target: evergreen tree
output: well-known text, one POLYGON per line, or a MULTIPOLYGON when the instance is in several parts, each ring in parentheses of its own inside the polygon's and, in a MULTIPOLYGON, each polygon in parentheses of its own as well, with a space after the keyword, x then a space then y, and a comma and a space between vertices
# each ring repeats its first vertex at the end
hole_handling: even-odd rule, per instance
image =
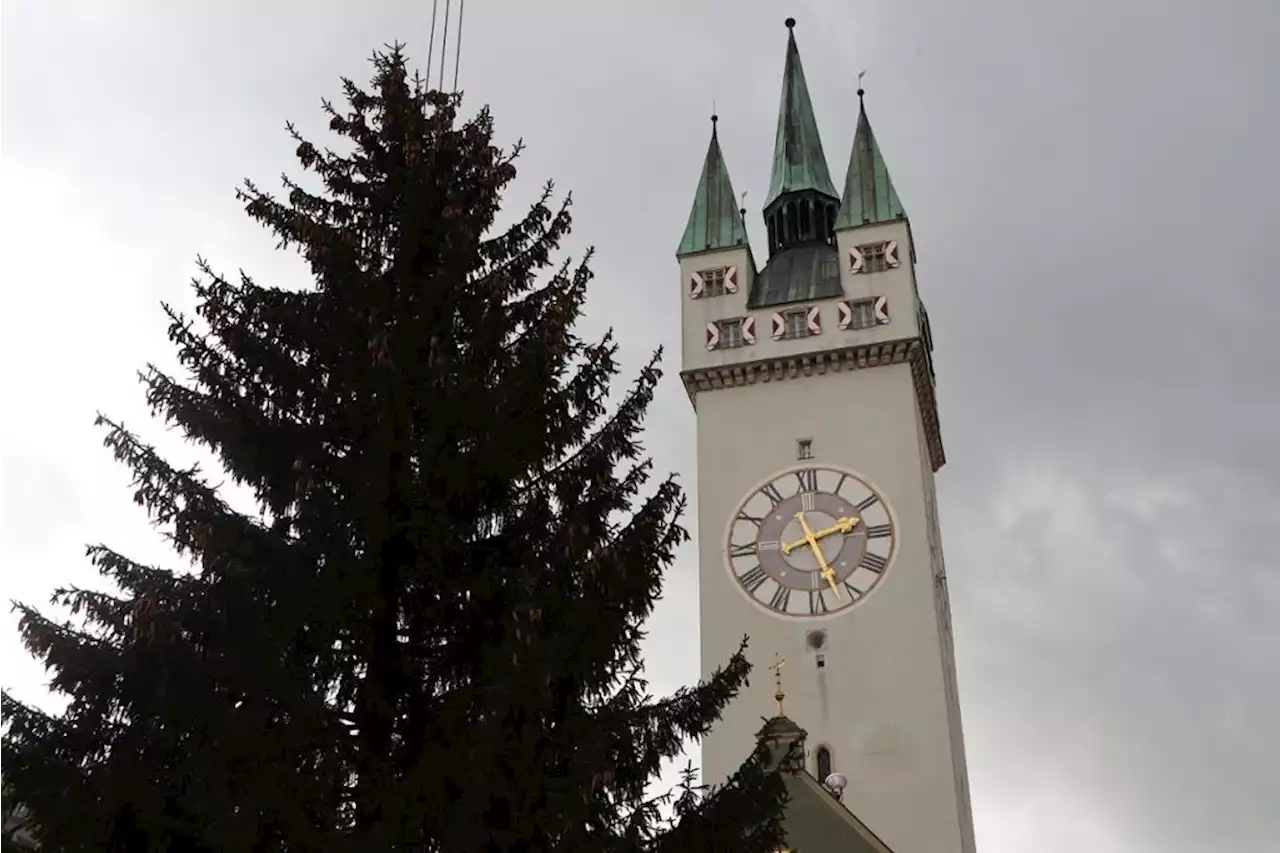
POLYGON ((153 412, 217 455, 227 475, 257 496, 258 513, 239 513, 200 469, 175 467, 126 427, 104 418, 107 445, 134 474, 134 496, 192 570, 143 566, 102 545, 88 553, 116 593, 66 588, 54 597, 75 618, 63 624, 21 604, 21 634, 69 705, 50 715, 5 695, 4 773, 47 850, 300 851, 768 851, 778 845, 784 790, 759 749, 725 787, 701 795, 687 782, 669 822, 645 792, 663 762, 707 730, 747 678, 749 665, 740 651, 710 680, 661 700, 650 697, 640 673, 639 642, 676 546, 687 537, 677 522, 685 501, 673 478, 650 486, 651 465, 637 438, 659 374, 656 355, 615 405, 609 401, 617 349, 611 335, 590 343, 572 333, 591 279, 588 265, 552 262, 570 226, 569 201, 554 205, 551 185, 522 220, 498 234, 493 225, 518 152, 495 148, 489 112, 460 123, 459 99, 424 87, 397 48, 374 57, 375 78, 368 92, 345 80, 346 108, 324 107, 345 150, 325 150, 295 135, 298 160, 323 188, 313 192, 286 178, 287 198, 278 199, 247 182, 240 194, 248 213, 308 260, 315 286, 298 291, 223 278, 201 260, 194 320, 166 307, 185 380, 151 367, 141 374, 153 412))

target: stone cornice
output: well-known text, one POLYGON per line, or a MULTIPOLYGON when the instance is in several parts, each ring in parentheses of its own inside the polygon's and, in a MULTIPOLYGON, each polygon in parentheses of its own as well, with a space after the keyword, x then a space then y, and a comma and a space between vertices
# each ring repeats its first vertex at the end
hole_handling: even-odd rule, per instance
POLYGON ((902 363, 909 363, 929 451, 931 466, 936 473, 945 463, 945 453, 943 448, 933 382, 922 343, 918 337, 845 347, 824 351, 683 371, 680 377, 696 410, 696 397, 700 393, 767 382, 902 363))

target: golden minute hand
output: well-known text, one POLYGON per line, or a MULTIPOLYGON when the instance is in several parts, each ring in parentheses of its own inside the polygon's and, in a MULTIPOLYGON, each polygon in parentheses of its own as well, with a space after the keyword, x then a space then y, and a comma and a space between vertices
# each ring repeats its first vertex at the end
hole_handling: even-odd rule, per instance
POLYGON ((801 525, 807 543, 811 549, 820 567, 822 576, 826 580, 839 599, 840 591, 835 582, 834 572, 827 563, 820 547, 818 539, 807 523, 802 512, 797 512, 795 517, 801 525))
MULTIPOLYGON (((819 540, 838 532, 845 534, 850 534, 860 520, 856 517, 845 517, 837 520, 835 524, 827 528, 818 531, 814 531, 812 535, 819 540)), ((793 542, 781 544, 781 550, 784 555, 788 555, 793 551, 808 544, 808 539, 804 538, 793 542)))

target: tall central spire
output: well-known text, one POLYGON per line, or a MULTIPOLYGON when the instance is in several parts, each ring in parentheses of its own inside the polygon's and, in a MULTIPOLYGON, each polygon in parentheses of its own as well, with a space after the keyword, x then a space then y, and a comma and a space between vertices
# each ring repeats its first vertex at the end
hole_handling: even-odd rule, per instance
POLYGON ((789 30, 770 188, 765 202, 766 207, 785 193, 804 190, 814 190, 834 198, 838 196, 831 180, 794 34, 795 18, 787 18, 786 25, 789 30))

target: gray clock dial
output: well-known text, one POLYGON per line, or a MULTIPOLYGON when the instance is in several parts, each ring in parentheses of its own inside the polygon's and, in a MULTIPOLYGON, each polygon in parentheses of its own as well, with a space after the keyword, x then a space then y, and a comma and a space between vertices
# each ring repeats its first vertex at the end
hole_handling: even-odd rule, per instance
POLYGON ((808 618, 830 616, 844 611, 863 600, 884 579, 895 553, 894 515, 883 496, 854 472, 823 466, 808 466, 782 472, 747 496, 736 511, 728 530, 727 564, 733 578, 754 603, 779 616, 808 618))

